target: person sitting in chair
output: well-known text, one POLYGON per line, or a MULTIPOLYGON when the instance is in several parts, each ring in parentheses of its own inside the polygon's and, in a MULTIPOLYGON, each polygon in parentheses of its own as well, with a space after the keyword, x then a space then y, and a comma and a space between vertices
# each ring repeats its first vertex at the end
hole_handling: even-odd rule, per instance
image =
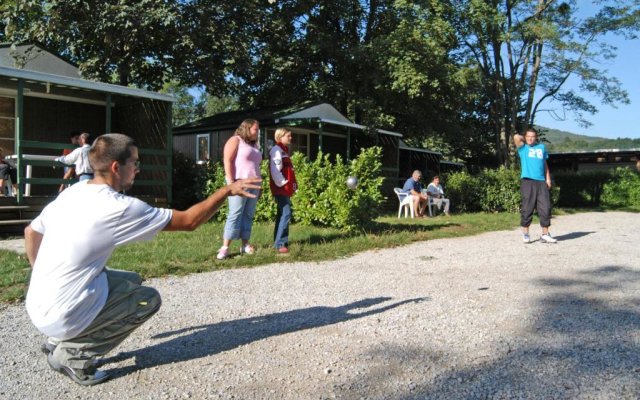
POLYGON ((440 183, 440 179, 438 175, 436 175, 428 186, 427 191, 431 198, 432 204, 436 204, 436 209, 442 209, 444 206, 444 211, 445 215, 449 216, 450 200, 445 198, 443 189, 440 183))
POLYGON ((7 180, 11 179, 11 183, 13 194, 9 189, 9 187, 7 187, 8 194, 12 194, 15 195, 17 191, 17 178, 16 169, 14 168, 7 162, 4 159, 3 149, 0 147, 0 196, 5 196, 5 185, 7 185, 7 180))
POLYGON ((419 217, 423 217, 425 209, 428 203, 428 195, 422 192, 423 187, 420 181, 422 174, 420 170, 415 170, 410 178, 408 178, 403 187, 403 191, 411 195, 413 199, 414 209, 419 217))

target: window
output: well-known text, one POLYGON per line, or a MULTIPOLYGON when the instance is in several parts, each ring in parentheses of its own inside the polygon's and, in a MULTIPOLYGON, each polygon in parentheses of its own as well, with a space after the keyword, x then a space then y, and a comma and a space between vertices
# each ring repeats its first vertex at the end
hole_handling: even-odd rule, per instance
MULTIPOLYGON (((292 142, 289 147, 289 153, 290 155, 296 152, 300 152, 309 157, 308 151, 308 147, 309 133, 300 133, 292 131, 292 142)), ((276 130, 273 131, 267 131, 266 133, 268 138, 266 146, 267 148, 267 154, 275 144, 273 137, 276 130)))
POLYGON ((14 98, 8 97, 0 97, 0 146, 4 151, 4 156, 14 154, 15 142, 15 102, 14 98))
POLYGON ((207 162, 210 158, 210 134, 198 134, 197 137, 197 145, 196 151, 197 157, 197 162, 207 162))

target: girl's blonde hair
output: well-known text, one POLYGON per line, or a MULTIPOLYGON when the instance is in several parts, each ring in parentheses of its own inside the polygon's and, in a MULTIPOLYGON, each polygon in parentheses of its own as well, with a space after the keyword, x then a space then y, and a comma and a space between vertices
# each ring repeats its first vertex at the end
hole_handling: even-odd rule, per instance
POLYGON ((258 123, 258 121, 254 119, 245 119, 236 130, 234 134, 238 136, 248 143, 255 144, 258 138, 251 138, 250 129, 253 125, 258 123))
POLYGON ((279 128, 275 131, 274 138, 277 143, 278 141, 279 143, 280 139, 288 133, 291 131, 285 128, 279 128))

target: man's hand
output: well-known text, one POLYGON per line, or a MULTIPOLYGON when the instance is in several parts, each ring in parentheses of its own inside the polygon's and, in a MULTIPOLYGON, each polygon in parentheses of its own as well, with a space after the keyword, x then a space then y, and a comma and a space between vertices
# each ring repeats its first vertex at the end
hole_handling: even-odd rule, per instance
POLYGON ((259 178, 254 178, 236 181, 221 188, 215 192, 206 199, 192 206, 185 211, 173 210, 171 221, 164 228, 165 231, 191 231, 210 219, 213 215, 225 201, 228 196, 241 196, 249 198, 254 198, 258 196, 246 191, 252 189, 261 189, 260 183, 263 181, 259 178))
POLYGON ((513 140, 516 147, 519 148, 525 144, 525 137, 519 134, 514 134, 513 136, 513 140))
POLYGON ((240 196, 250 198, 254 198, 257 196, 249 192, 246 190, 254 189, 258 190, 262 189, 261 185, 262 179, 258 178, 252 178, 248 179, 238 180, 226 186, 230 189, 230 195, 235 196, 240 196))

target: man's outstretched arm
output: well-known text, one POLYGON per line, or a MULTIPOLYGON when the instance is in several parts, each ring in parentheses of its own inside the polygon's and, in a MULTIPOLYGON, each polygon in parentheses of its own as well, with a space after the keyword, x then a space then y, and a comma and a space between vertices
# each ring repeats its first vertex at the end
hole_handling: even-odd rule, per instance
POLYGON ((255 195, 246 191, 252 189, 261 189, 261 179, 257 178, 238 180, 219 189, 203 201, 194 205, 185 211, 173 210, 172 220, 164 228, 165 231, 192 231, 210 219, 224 202, 228 196, 241 196, 251 198, 257 197, 255 195))

